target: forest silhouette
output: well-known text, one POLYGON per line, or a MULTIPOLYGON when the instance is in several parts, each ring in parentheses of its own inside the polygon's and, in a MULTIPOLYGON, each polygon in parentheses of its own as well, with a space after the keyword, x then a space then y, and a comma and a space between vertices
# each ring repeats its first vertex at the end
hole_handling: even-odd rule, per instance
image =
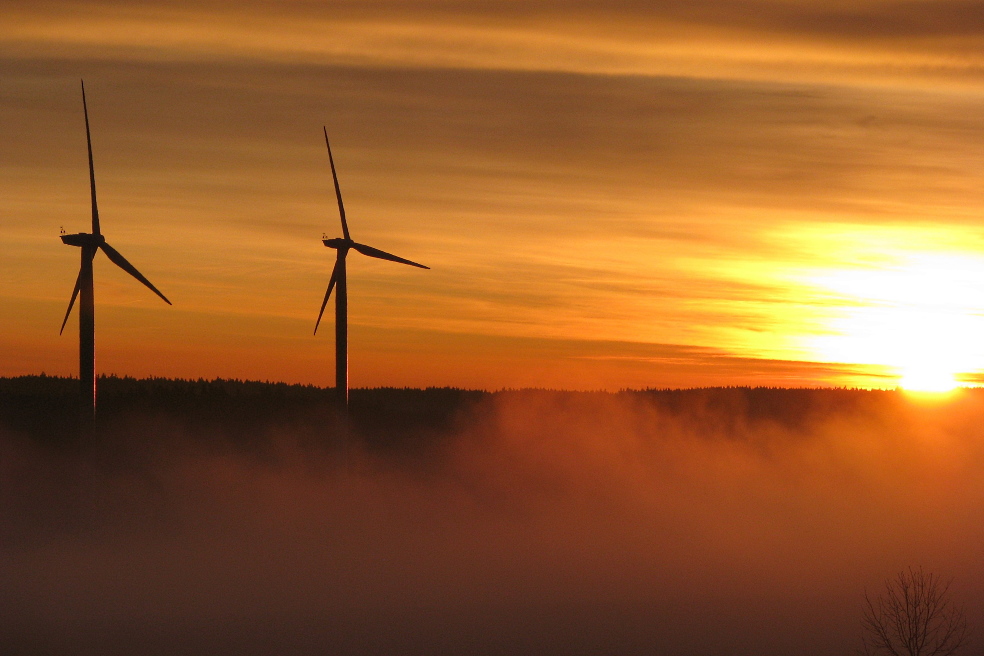
MULTIPOLYGON (((839 414, 853 414, 863 410, 888 409, 906 401, 899 391, 835 388, 718 387, 714 388, 624 390, 618 392, 529 389, 488 391, 453 388, 353 388, 348 414, 333 406, 335 389, 309 385, 230 379, 195 380, 156 378, 141 379, 99 375, 99 423, 103 433, 146 429, 154 424, 220 441, 253 441, 271 439, 284 432, 328 439, 352 438, 370 447, 389 448, 421 447, 474 419, 476 407, 497 397, 550 398, 562 403, 577 403, 590 398, 630 399, 643 402, 666 416, 703 425, 707 429, 737 435, 756 424, 771 423, 789 429, 799 429, 811 422, 839 414)), ((44 375, 0 378, 0 428, 48 445, 73 444, 78 434, 77 405, 78 379, 44 375)))

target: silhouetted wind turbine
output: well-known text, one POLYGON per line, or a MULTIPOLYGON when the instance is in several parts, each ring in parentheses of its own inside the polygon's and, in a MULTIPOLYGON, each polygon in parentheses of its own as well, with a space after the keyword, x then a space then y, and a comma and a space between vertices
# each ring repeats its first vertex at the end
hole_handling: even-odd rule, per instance
POLYGON ((323 240, 325 246, 336 250, 336 261, 314 330, 316 333, 333 288, 337 286, 336 301, 336 392, 339 405, 343 408, 347 408, 348 402, 347 320, 346 257, 350 248, 366 256, 405 264, 424 269, 428 267, 357 242, 351 239, 346 219, 342 198, 328 138, 326 127, 323 128, 340 215, 343 237, 323 240))
POLYGON ((64 329, 77 297, 81 296, 79 315, 79 347, 81 396, 80 405, 83 422, 90 424, 95 415, 96 399, 94 360, 94 304, 92 263, 97 251, 102 250, 111 261, 145 285, 171 306, 171 302, 116 250, 108 244, 100 231, 91 141, 83 81, 82 86, 82 95, 86 129, 92 211, 92 233, 62 234, 61 239, 65 244, 81 248, 81 267, 60 332, 64 329))

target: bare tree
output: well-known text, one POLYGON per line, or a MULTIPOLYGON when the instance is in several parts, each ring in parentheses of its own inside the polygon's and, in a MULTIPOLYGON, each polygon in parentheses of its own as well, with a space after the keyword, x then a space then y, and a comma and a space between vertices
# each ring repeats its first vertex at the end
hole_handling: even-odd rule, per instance
POLYGON ((967 639, 967 624, 963 607, 955 604, 950 593, 950 581, 942 581, 938 575, 910 568, 885 582, 885 592, 873 600, 866 592, 862 620, 862 646, 860 653, 866 656, 885 654, 892 656, 953 656, 967 639))

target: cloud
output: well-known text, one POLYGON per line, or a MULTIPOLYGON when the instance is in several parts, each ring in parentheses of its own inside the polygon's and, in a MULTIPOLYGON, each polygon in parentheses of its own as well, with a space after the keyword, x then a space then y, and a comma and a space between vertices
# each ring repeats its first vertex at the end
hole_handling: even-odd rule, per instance
POLYGON ((6 46, 24 53, 65 53, 82 49, 158 59, 250 57, 286 61, 327 61, 364 65, 561 71, 613 74, 673 75, 795 81, 878 81, 894 83, 980 85, 981 76, 979 13, 975 3, 962 1, 889 3, 795 2, 784 1, 618 2, 418 2, 338 2, 329 7, 311 2, 185 3, 82 2, 50 4, 12 3, 7 15, 6 46))

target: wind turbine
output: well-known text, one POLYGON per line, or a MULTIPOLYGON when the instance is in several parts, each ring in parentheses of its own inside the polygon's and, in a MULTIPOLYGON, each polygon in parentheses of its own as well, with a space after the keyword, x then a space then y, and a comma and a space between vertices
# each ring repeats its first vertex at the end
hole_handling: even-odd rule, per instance
POLYGON ((314 330, 316 333, 333 288, 337 286, 335 306, 336 314, 335 324, 336 332, 336 392, 338 404, 342 408, 347 408, 348 404, 347 316, 346 257, 350 249, 370 257, 404 264, 424 269, 428 267, 352 240, 347 225, 344 207, 326 129, 323 127, 340 215, 343 237, 323 240, 325 246, 336 250, 336 261, 314 330))
POLYGON ((83 422, 90 424, 95 415, 96 400, 94 330, 93 260, 98 250, 102 250, 111 261, 142 283, 170 305, 170 301, 115 249, 107 243, 100 231, 90 133, 83 81, 81 86, 86 129, 92 211, 92 233, 62 234, 61 239, 64 244, 81 248, 81 267, 60 332, 64 329, 77 297, 81 296, 79 314, 79 348, 81 393, 80 406, 83 422))

